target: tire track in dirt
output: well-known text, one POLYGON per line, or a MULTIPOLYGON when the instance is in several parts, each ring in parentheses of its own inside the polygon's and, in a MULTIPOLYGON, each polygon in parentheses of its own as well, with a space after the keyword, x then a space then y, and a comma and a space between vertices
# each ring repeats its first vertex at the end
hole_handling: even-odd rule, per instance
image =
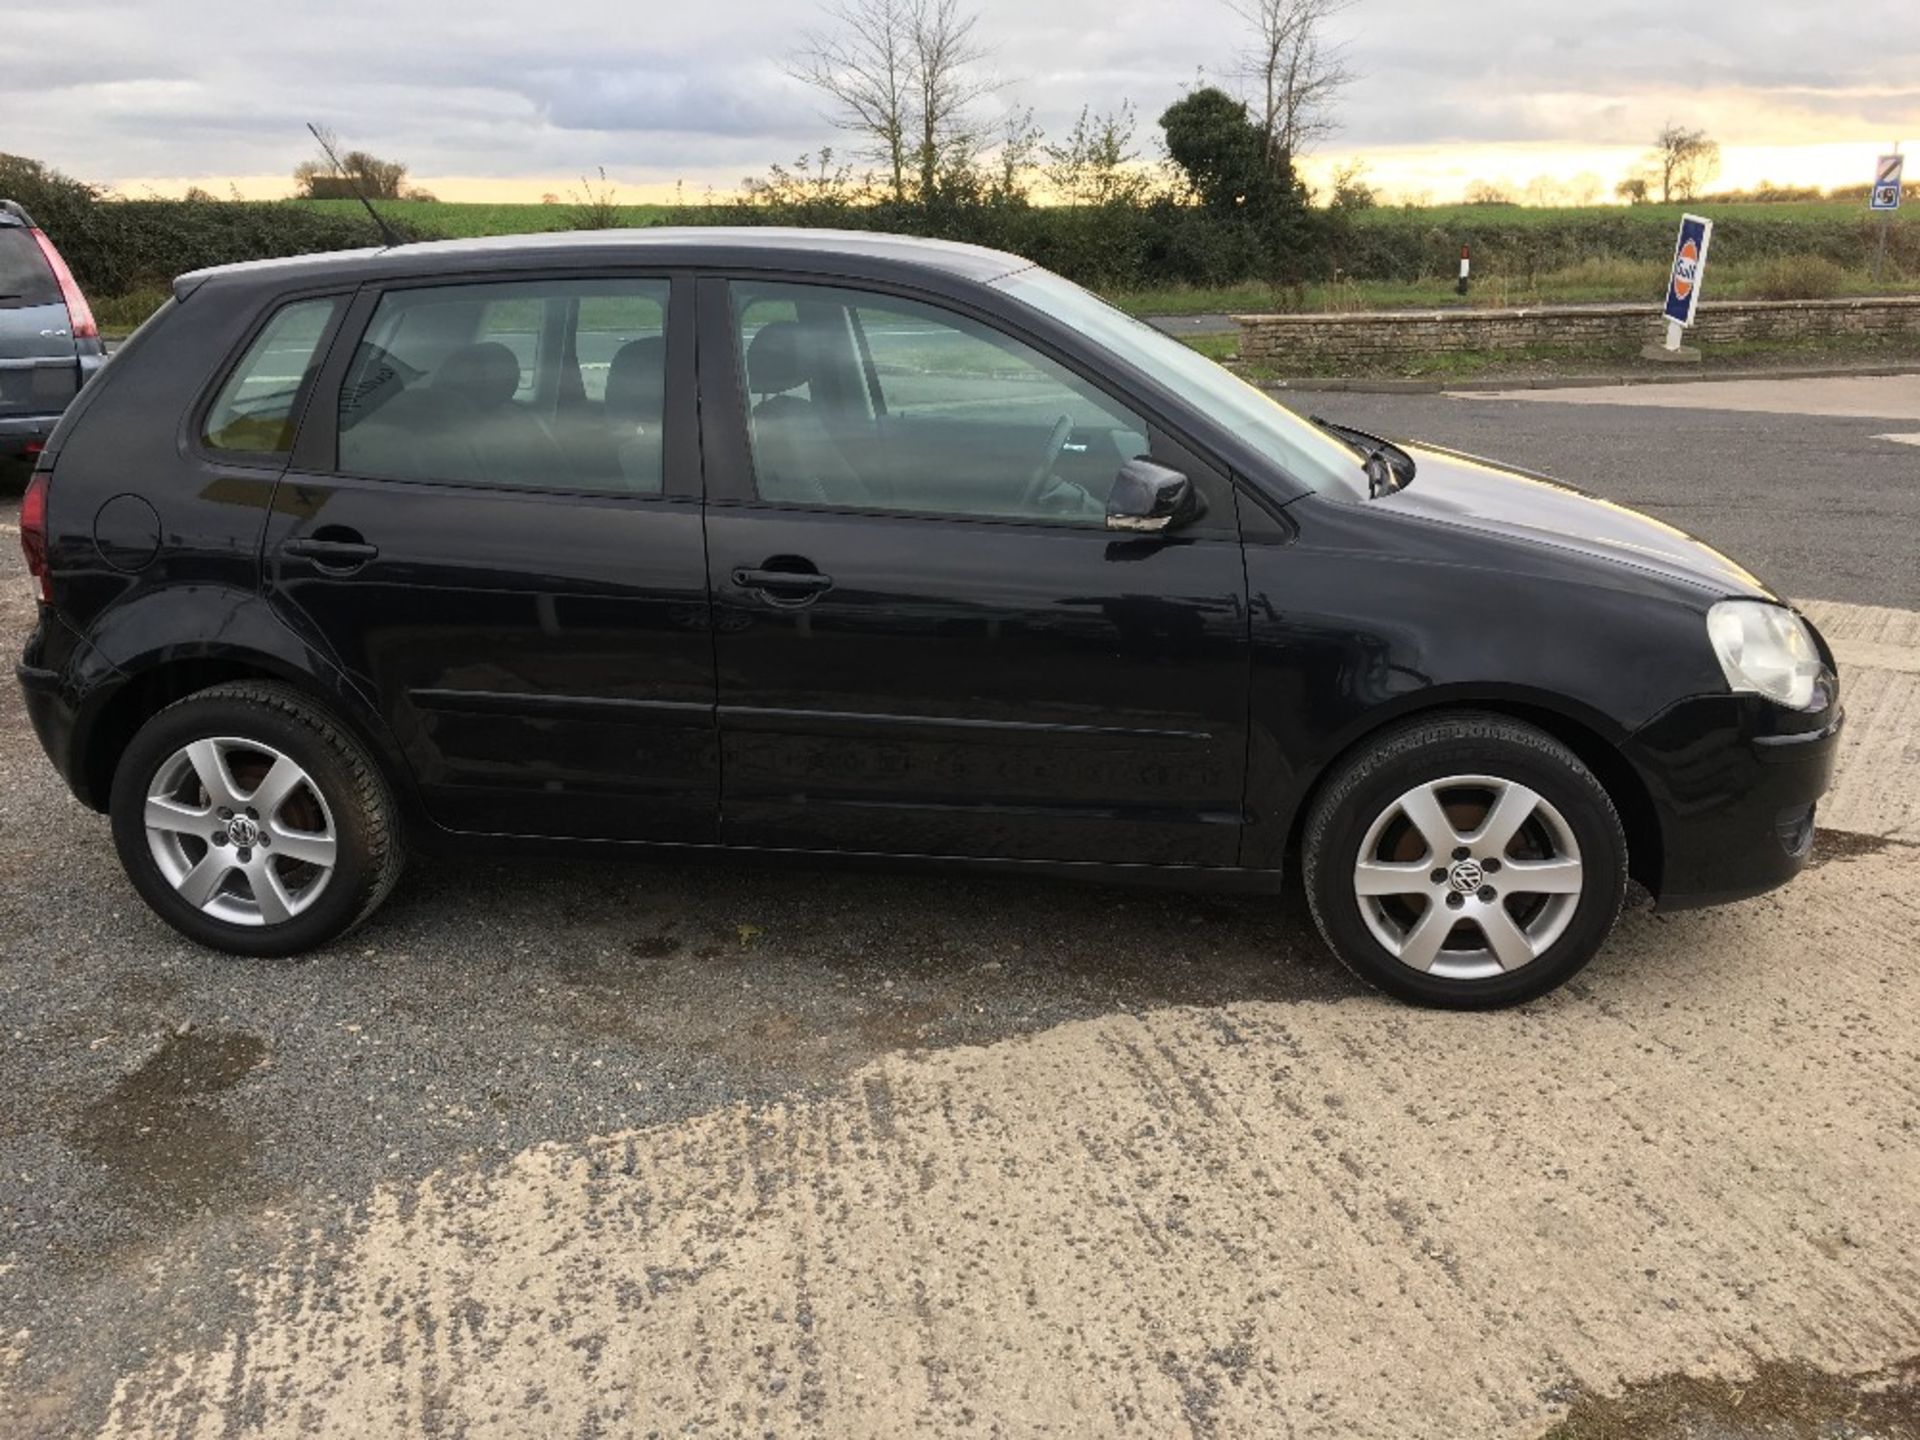
POLYGON ((527 1151, 494 1173, 449 1174, 374 1197, 359 1235, 339 1253, 309 1254, 289 1235, 286 1264, 256 1280, 252 1325, 210 1351, 172 1356, 122 1383, 105 1434, 219 1435, 231 1422, 270 1433, 506 1435, 695 1429, 876 1436, 902 1433, 1531 1435, 1568 1397, 1676 1370, 1723 1374, 1779 1358, 1850 1370, 1889 1364, 1919 1341, 1920 975, 1902 938, 1920 927, 1920 855, 1892 851, 1812 871, 1787 893, 1700 917, 1633 917, 1588 980, 1531 1010, 1489 1017, 1412 1013, 1369 1000, 1114 1015, 987 1047, 885 1058, 818 1100, 719 1111, 662 1130, 527 1151))

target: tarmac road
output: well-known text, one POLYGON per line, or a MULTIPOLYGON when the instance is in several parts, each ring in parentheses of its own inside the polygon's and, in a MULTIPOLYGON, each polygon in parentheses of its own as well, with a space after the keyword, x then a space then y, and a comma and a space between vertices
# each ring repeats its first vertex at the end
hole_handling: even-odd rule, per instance
MULTIPOLYGON (((1712 913, 1628 916, 1614 945, 1574 986, 1527 1010, 1473 1018, 1408 1011, 1368 995, 1326 959, 1295 905, 1018 882, 697 866, 512 862, 414 867, 384 913, 347 943, 300 963, 243 962, 194 950, 148 918, 119 875, 103 823, 68 799, 31 740, 11 686, 0 703, 0 1435, 758 1435, 1535 1436, 1570 1413, 1578 1435, 1920 1434, 1920 1229, 1920 612, 1816 603, 1843 659, 1850 728, 1815 867, 1784 892, 1712 913)), ((1557 406, 1421 397, 1428 433, 1562 471, 1588 464, 1612 409, 1557 406)), ((0 527, 0 644, 17 645, 29 598, 11 531, 0 527)), ((1770 474, 1772 440, 1712 418, 1712 460, 1770 474)), ((1874 526, 1855 521, 1837 552, 1803 562, 1841 577, 1874 526)), ((1383 425, 1403 397, 1340 396, 1340 414, 1383 425)), ((1920 535, 1892 486, 1879 529, 1920 535)), ((1688 500, 1643 478, 1655 505, 1688 500)))
POLYGON ((1920 374, 1779 381, 1713 381, 1676 385, 1602 386, 1582 389, 1407 395, 1289 390, 1279 398, 1302 414, 1321 414, 1392 438, 1425 440, 1531 468, 1658 517, 1721 548, 1785 594, 1920 609, 1920 443, 1920 374))

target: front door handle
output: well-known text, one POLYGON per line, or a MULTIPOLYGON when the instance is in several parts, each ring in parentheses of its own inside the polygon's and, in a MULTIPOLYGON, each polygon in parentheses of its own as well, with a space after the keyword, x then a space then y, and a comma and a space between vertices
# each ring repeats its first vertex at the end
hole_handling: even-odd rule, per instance
POLYGON ((733 582, 742 588, 756 590, 812 594, 826 591, 832 587, 831 577, 814 572, 801 572, 780 570, 737 568, 732 573, 733 582))
POLYGON ((318 568, 340 571, 356 569, 378 556, 378 547, 365 541, 357 532, 342 530, 335 533, 320 531, 311 536, 290 540, 282 548, 286 555, 312 560, 318 568))

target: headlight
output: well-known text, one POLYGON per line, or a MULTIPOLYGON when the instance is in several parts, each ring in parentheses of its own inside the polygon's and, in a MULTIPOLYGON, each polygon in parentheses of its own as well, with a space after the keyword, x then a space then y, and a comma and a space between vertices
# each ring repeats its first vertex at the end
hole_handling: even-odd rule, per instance
POLYGON ((1830 686, 1822 681, 1827 671, 1811 633, 1801 619, 1783 606, 1756 601, 1732 600, 1716 603, 1708 613, 1707 630, 1731 690, 1758 693, 1790 709, 1807 710, 1824 707, 1830 697, 1830 686))

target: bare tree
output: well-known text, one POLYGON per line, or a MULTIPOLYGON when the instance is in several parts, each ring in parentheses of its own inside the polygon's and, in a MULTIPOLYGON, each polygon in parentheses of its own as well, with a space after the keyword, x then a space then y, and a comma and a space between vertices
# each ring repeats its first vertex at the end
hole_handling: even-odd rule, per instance
POLYGON ((1337 129, 1331 110, 1336 96, 1357 77, 1344 61, 1343 48, 1325 39, 1325 22, 1350 7, 1354 0, 1225 0, 1227 4, 1251 26, 1254 39, 1241 61, 1241 75, 1254 89, 1251 107, 1266 139, 1269 166, 1277 167, 1337 129))
POLYGON ((293 173, 299 195, 309 198, 352 198, 360 191, 375 199, 430 199, 427 193, 407 184, 408 166, 401 162, 384 160, 363 150, 350 150, 334 161, 340 143, 336 134, 328 127, 319 127, 318 135, 322 143, 322 154, 297 165, 293 173))
POLYGON ((973 113, 975 102, 996 87, 975 75, 974 67, 988 52, 974 37, 978 15, 960 8, 960 0, 834 0, 823 9, 828 27, 808 34, 788 74, 827 96, 834 125, 861 137, 860 156, 884 167, 894 200, 906 200, 915 184, 923 199, 935 193, 944 168, 957 159, 972 159, 983 146, 973 113))
POLYGON ((1653 178, 1659 185, 1662 203, 1692 199, 1720 170, 1720 146, 1701 129, 1688 129, 1670 121, 1658 135, 1648 161, 1653 178))
POLYGON ((982 148, 982 136, 973 115, 975 103, 998 87, 978 75, 975 68, 989 53, 974 37, 979 14, 960 10, 960 0, 912 0, 910 31, 917 93, 918 144, 916 157, 920 168, 920 193, 924 200, 936 195, 943 170, 957 162, 971 162, 982 148))
POLYGON ((831 29, 807 34, 798 59, 788 67, 788 74, 821 92, 833 103, 832 121, 837 127, 862 137, 857 154, 885 168, 894 200, 906 199, 914 104, 917 85, 913 37, 915 0, 843 0, 824 8, 831 29))
POLYGON ((293 176, 299 188, 297 194, 309 196, 315 194, 315 181, 340 181, 342 176, 332 157, 338 152, 340 143, 337 133, 329 126, 318 126, 315 133, 321 148, 321 155, 301 162, 294 169, 293 176))

